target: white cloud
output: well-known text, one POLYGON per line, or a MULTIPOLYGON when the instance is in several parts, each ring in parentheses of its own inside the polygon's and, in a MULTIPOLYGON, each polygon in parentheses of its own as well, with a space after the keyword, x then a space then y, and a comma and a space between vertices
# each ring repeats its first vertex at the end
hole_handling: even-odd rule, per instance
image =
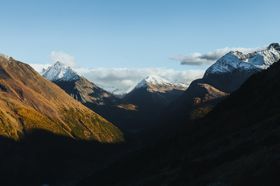
POLYGON ((65 52, 59 51, 52 51, 50 55, 50 58, 53 63, 57 62, 58 61, 62 62, 63 63, 66 65, 71 66, 69 67, 74 67, 76 63, 74 56, 71 55, 65 52))
MULTIPOLYGON (((69 66, 80 75, 85 77, 99 86, 109 91, 113 91, 116 93, 124 93, 129 91, 135 87, 137 83, 146 77, 150 75, 157 75, 166 79, 172 82, 182 83, 189 84, 195 79, 202 77, 204 73, 204 70, 183 70, 183 71, 165 68, 91 68, 93 69, 76 67, 75 58, 71 55, 64 52, 54 51, 50 53, 50 58, 52 61, 52 63, 59 61, 69 66)), ((44 68, 47 69, 51 64, 30 64, 35 70, 41 73, 44 68)))
POLYGON ((225 47, 227 48, 217 49, 215 50, 204 54, 200 53, 195 53, 188 55, 181 55, 170 58, 173 60, 179 61, 182 65, 210 65, 212 64, 218 59, 227 53, 231 51, 239 51, 245 53, 249 53, 255 51, 260 50, 260 48, 233 48, 225 47))
POLYGON ((75 69, 77 72, 98 85, 105 89, 110 91, 114 91, 117 93, 123 93, 128 91, 135 87, 137 83, 147 76, 152 75, 157 75, 162 77, 172 82, 182 83, 189 84, 195 79, 202 77, 204 73, 204 70, 189 70, 181 71, 172 69, 162 68, 143 68, 139 69, 119 68, 98 68, 94 69, 75 69))
MULTIPOLYGON (((202 77, 204 73, 206 67, 213 63, 228 52, 237 50, 244 53, 249 53, 257 50, 261 50, 263 48, 231 48, 227 47, 227 48, 218 49, 204 54, 200 53, 195 53, 188 55, 183 55, 170 58, 179 62, 184 65, 197 65, 195 66, 205 65, 202 69, 202 67, 197 68, 200 70, 177 70, 165 68, 142 68, 138 69, 128 68, 91 68, 93 69, 85 68, 78 68, 76 65, 75 58, 71 55, 64 52, 59 51, 55 51, 51 52, 50 57, 53 63, 59 61, 67 65, 72 67, 77 73, 85 77, 99 86, 105 89, 110 91, 114 91, 117 93, 124 93, 130 90, 136 86, 136 84, 144 78, 150 75, 157 75, 162 77, 172 82, 182 83, 186 84, 190 84, 194 80, 202 77)), ((43 68, 47 68, 51 64, 31 64, 32 67, 39 72, 41 72, 43 68)))
MULTIPOLYGON (((166 79, 172 82, 180 83, 189 84, 194 80, 202 77, 204 73, 204 70, 183 70, 183 71, 166 68, 134 68, 136 69, 130 68, 94 68, 90 69, 88 68, 84 68, 72 67, 72 69, 82 76, 93 82, 99 86, 109 91, 119 94, 125 93, 129 91, 135 87, 137 83, 146 77, 150 75, 157 75, 166 79)), ((44 67, 46 70, 51 64, 30 64, 37 72, 41 73, 44 67)))
POLYGON ((47 69, 50 65, 51 67, 51 64, 31 64, 29 65, 37 71, 38 72, 40 73, 44 70, 42 69, 47 69))

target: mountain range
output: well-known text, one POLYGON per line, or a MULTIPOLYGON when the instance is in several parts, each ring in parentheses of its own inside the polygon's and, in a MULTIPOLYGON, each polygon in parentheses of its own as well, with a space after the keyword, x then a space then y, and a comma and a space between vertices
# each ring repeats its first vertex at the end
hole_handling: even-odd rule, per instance
POLYGON ((167 130, 177 128, 169 123, 184 123, 188 120, 193 119, 202 118, 213 109, 215 105, 240 87, 250 76, 267 68, 280 59, 280 46, 276 43, 272 43, 266 48, 253 52, 245 54, 238 51, 233 51, 226 54, 219 59, 207 69, 203 77, 192 82, 189 87, 183 84, 172 83, 161 77, 153 75, 147 77, 142 80, 129 92, 121 97, 115 95, 101 88, 92 82, 79 75, 68 66, 58 62, 43 71, 42 75, 56 84, 71 96, 92 110, 106 118, 120 128, 127 134, 133 135, 140 132, 150 130, 158 130, 158 127, 167 126, 167 130))
POLYGON ((146 129, 154 125, 154 121, 162 110, 175 99, 182 94, 186 87, 184 84, 172 83, 158 76, 153 75, 145 78, 136 85, 134 89, 122 97, 116 96, 99 87, 85 78, 79 75, 68 66, 65 65, 60 62, 56 62, 55 64, 44 70, 42 74, 43 76, 56 84, 71 96, 82 103, 89 108, 102 115, 122 129, 126 131, 137 131, 146 129), (154 117, 150 118, 145 117, 148 113, 154 117))
POLYGON ((278 174, 280 169, 279 162, 279 146, 280 142, 279 133, 279 105, 280 85, 278 80, 280 72, 280 62, 274 62, 268 69, 261 72, 256 73, 247 79, 239 88, 224 99, 208 114, 204 118, 190 121, 177 129, 176 135, 162 138, 158 142, 129 155, 111 165, 111 166, 95 173, 90 177, 80 182, 80 185, 92 184, 103 185, 180 185, 201 186, 206 185, 241 186, 254 185, 258 186, 271 185, 278 185, 280 181, 278 174), (103 176, 105 172, 112 179, 107 179, 103 176), (126 178, 121 177, 125 174, 126 178))
POLYGON ((227 186, 244 185, 276 185, 280 182, 278 174, 280 167, 279 154, 279 106, 280 84, 278 80, 280 72, 280 44, 272 43, 266 48, 246 54, 238 51, 229 52, 220 58, 206 70, 203 78, 192 81, 191 86, 170 82, 163 77, 151 75, 143 79, 129 92, 121 97, 107 91, 77 73, 70 67, 60 62, 55 63, 40 74, 26 64, 4 55, 0 55, 0 163, 1 185, 141 185, 219 185, 227 186))

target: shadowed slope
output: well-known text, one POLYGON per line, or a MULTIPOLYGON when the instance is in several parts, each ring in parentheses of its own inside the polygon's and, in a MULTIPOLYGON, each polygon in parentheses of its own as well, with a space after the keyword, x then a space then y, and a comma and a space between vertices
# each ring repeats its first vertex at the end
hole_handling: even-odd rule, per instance
POLYGON ((143 150, 132 154, 108 169, 106 169, 106 179, 101 175, 105 172, 99 172, 85 180, 81 185, 92 183, 96 183, 96 185, 173 185, 208 186, 212 185, 235 186, 245 186, 249 185, 260 186, 272 186, 279 185, 280 155, 279 147, 280 143, 280 103, 279 99, 280 91, 280 63, 278 62, 271 66, 268 70, 258 73, 249 78, 241 88, 219 104, 203 119, 195 123, 183 126, 175 137, 164 139, 159 143, 143 150), (119 171, 122 175, 126 175, 125 179, 121 178, 119 171))

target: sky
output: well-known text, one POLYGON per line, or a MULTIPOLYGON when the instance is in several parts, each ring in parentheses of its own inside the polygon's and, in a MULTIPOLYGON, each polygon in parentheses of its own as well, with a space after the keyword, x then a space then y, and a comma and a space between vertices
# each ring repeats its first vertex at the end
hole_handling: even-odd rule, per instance
MULTIPOLYGON (((131 86, 143 76, 153 72, 163 75, 172 80, 178 78, 183 82, 185 77, 189 80, 202 76, 203 72, 214 60, 213 55, 217 57, 232 49, 240 49, 245 51, 266 46, 270 43, 279 41, 280 25, 277 20, 280 5, 280 1, 274 0, 259 1, 247 0, 146 0, 43 0, 0 0, 1 5, 0 18, 1 23, 0 34, 0 53, 6 54, 37 67, 41 64, 51 64, 57 60, 63 60, 81 73, 88 74, 93 71, 102 75, 113 73, 119 73, 142 71, 142 75, 130 82, 126 81, 127 87, 131 86), (180 74, 184 73, 183 77, 168 75, 166 72, 171 70, 180 74), (205 61, 205 54, 213 57, 205 61)), ((128 76, 121 80, 129 80, 128 76)), ((100 80, 99 84, 107 83, 100 80)), ((111 87, 114 83, 107 82, 111 87)), ((122 85, 115 82, 116 86, 122 85)))

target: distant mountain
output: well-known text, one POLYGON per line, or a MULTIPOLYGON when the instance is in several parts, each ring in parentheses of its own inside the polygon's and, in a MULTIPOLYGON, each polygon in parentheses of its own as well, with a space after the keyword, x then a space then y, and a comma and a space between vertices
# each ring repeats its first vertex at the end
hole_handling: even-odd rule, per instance
POLYGON ((50 66, 47 70, 43 71, 42 75, 46 78, 55 83, 64 90, 70 95, 74 98, 79 101, 96 111, 100 114, 101 107, 108 105, 112 105, 117 99, 117 97, 101 88, 96 85, 85 78, 79 75, 69 67, 60 62, 56 62, 54 65, 50 66))
POLYGON ((135 110, 132 114, 135 117, 130 117, 135 121, 136 121, 139 128, 144 128, 151 127, 156 124, 154 120, 158 117, 162 110, 183 93, 187 86, 183 84, 172 83, 165 79, 161 77, 152 75, 154 76, 149 76, 144 79, 137 84, 135 88, 122 98, 122 103, 132 105, 135 110))
POLYGON ((210 84, 220 90, 229 93, 234 91, 239 88, 248 77, 255 73, 267 68, 271 65, 276 62, 280 59, 280 47, 278 43, 273 43, 263 50, 245 54, 241 53, 243 52, 235 51, 230 52, 222 57, 215 63, 207 69, 202 80, 207 83, 210 84))
POLYGON ((58 61, 53 65, 45 69, 44 68, 42 73, 44 77, 51 81, 74 81, 78 79, 79 79, 79 75, 75 72, 68 66, 67 66, 62 63, 58 61))
POLYGON ((201 120, 194 121, 178 128, 176 135, 166 137, 156 144, 131 154, 119 161, 101 171, 82 181, 80 185, 173 185, 186 185, 195 186, 199 185, 244 186, 250 185, 261 186, 274 186, 280 183, 279 173, 280 167, 279 152, 280 139, 279 135, 280 131, 280 96, 280 61, 273 64, 268 69, 253 75, 236 91, 214 108, 214 110, 201 120))
POLYGON ((198 118, 202 117, 206 114, 219 102, 226 96, 238 89, 250 76, 267 68, 276 62, 280 59, 280 45, 277 43, 273 43, 265 49, 258 51, 246 54, 244 54, 238 51, 233 51, 228 53, 219 59, 212 65, 207 69, 202 79, 198 79, 193 81, 188 88, 181 97, 172 104, 166 112, 171 116, 170 120, 176 119, 179 123, 181 119, 182 123, 183 122, 190 118, 198 118))
POLYGON ((158 76, 150 76, 139 82, 133 90, 127 94, 120 97, 106 91, 96 85, 85 78, 80 76, 69 67, 59 62, 57 62, 44 71, 42 75, 46 78, 52 81, 74 98, 82 103, 89 108, 98 113, 125 131, 139 131, 147 128, 149 125, 154 124, 153 122, 160 112, 165 107, 175 99, 186 89, 186 85, 180 84, 172 83, 158 76), (147 119, 146 114, 150 114, 154 117, 147 119))
POLYGON ((123 104, 121 98, 110 93, 94 84, 94 83, 79 75, 70 67, 60 62, 56 62, 55 64, 51 66, 47 69, 43 71, 42 75, 53 82, 61 88, 67 93, 90 109, 104 117, 122 129, 126 133, 128 130, 128 121, 130 124, 129 126, 134 126, 134 121, 126 118, 132 118, 131 115, 133 115, 135 110, 131 110, 130 104, 123 104))
POLYGON ((154 75, 150 75, 137 84, 133 91, 129 93, 131 93, 140 89, 145 89, 149 92, 159 92, 163 93, 168 92, 174 90, 184 90, 188 87, 184 84, 176 83, 172 83, 165 79, 159 76, 154 75))
MULTIPOLYGON (((57 86, 49 81, 43 78, 28 65, 7 57, 0 56, 0 135, 10 138, 16 139, 20 139, 32 131, 41 130, 58 135, 66 136, 75 139, 90 140, 94 140, 105 143, 115 143, 123 140, 122 132, 112 124, 97 114, 93 112, 69 96, 57 86)), ((67 69, 64 74, 71 74, 67 78, 72 79, 75 75, 67 69)), ((53 73, 54 77, 60 77, 62 73, 53 73)))
POLYGON ((187 87, 186 85, 182 84, 172 83, 167 80, 163 78, 158 76, 153 75, 147 77, 138 83, 135 88, 126 95, 124 97, 124 101, 129 103, 136 104, 138 108, 152 107, 154 102, 155 103, 166 105, 176 98, 176 96, 180 95, 187 87), (147 102, 146 104, 144 103, 147 102))

